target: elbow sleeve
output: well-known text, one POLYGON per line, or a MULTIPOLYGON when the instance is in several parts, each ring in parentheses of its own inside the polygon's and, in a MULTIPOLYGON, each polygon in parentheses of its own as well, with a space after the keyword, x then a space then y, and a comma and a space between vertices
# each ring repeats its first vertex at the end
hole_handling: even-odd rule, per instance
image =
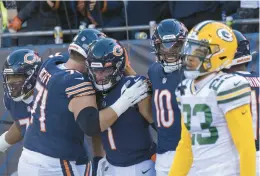
POLYGON ((94 107, 87 107, 83 109, 79 112, 79 113, 77 117, 76 121, 81 129, 86 135, 90 136, 94 136, 100 133, 101 131, 99 117, 99 111, 94 107))

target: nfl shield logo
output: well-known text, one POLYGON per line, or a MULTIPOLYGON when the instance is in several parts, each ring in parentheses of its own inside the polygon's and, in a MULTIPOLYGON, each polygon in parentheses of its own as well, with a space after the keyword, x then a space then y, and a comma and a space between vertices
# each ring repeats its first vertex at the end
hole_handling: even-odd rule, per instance
POLYGON ((162 81, 163 85, 164 84, 167 82, 167 78, 163 78, 162 81))

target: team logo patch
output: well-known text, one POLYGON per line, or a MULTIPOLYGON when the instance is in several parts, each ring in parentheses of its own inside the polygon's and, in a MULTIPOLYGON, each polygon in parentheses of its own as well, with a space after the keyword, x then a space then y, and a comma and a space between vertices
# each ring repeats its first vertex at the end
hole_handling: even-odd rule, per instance
POLYGON ((32 64, 40 60, 39 56, 38 56, 33 53, 27 53, 24 57, 24 62, 28 64, 32 64))
POLYGON ((233 37, 231 33, 231 31, 230 33, 227 29, 221 28, 217 30, 217 35, 223 40, 229 42, 233 41, 233 37))
POLYGON ((119 45, 115 45, 113 49, 113 54, 116 56, 121 56, 123 53, 123 48, 119 45))

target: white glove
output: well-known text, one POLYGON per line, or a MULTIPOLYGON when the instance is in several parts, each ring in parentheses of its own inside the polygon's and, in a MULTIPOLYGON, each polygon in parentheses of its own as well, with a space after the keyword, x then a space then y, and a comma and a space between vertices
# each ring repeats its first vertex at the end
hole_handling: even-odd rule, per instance
POLYGON ((130 79, 129 81, 125 83, 124 87, 126 88, 123 92, 119 99, 112 105, 110 106, 116 113, 118 117, 123 113, 130 107, 138 103, 142 100, 148 96, 148 87, 147 83, 143 80, 140 80, 138 81, 129 88, 127 88, 129 86, 130 82, 130 79))
POLYGON ((4 152, 12 145, 8 143, 7 143, 5 139, 5 136, 8 131, 7 131, 1 135, 0 138, 0 152, 4 152))

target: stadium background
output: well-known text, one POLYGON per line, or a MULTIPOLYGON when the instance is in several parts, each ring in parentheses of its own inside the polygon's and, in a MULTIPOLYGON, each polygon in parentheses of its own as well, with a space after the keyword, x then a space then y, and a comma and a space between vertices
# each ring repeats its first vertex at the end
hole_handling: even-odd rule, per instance
MULTIPOLYGON (((155 56, 154 56, 152 47, 150 44, 150 40, 143 39, 141 40, 127 40, 121 41, 122 43, 128 51, 129 56, 132 66, 137 73, 142 75, 146 75, 149 65, 155 61, 155 56)), ((18 162, 21 152, 23 143, 21 141, 8 149, 4 154, 0 152, 0 176, 10 175, 16 171, 18 162)), ((8 54, 17 49, 22 48, 27 48, 32 49, 38 52, 42 58, 46 58, 50 55, 59 52, 67 52, 67 44, 53 44, 49 45, 37 45, 22 47, 18 47, 0 48, 0 68, 2 69, 3 64, 8 54)), ((251 50, 253 52, 257 52, 253 56, 253 60, 248 66, 249 71, 259 71, 259 33, 247 33, 246 36, 250 42, 251 50)), ((5 109, 2 101, 3 95, 3 89, 0 85, 0 135, 4 132, 9 129, 10 125, 13 123, 11 118, 9 114, 5 109)), ((1 36, 1 30, 0 33, 1 36)))
MULTIPOLYGON (((149 65, 155 61, 155 57, 152 53, 153 50, 150 44, 150 40, 133 40, 129 41, 122 41, 122 43, 128 50, 130 60, 131 64, 138 74, 145 75, 148 69, 149 65)), ((22 147, 22 142, 18 142, 20 143, 13 145, 5 154, 0 154, 0 176, 9 175, 17 170, 17 165, 19 157, 21 153, 22 147)), ((259 33, 254 33, 245 35, 249 39, 251 47, 251 51, 256 51, 252 63, 249 64, 248 68, 251 72, 251 70, 255 70, 259 68, 259 33)), ((43 58, 47 58, 48 56, 57 52, 67 52, 67 45, 63 44, 59 45, 42 45, 30 47, 25 47, 36 50, 43 58)), ((0 134, 9 129, 11 123, 12 125, 12 120, 8 112, 4 108, 3 102, 0 101, 0 134)), ((0 49, 0 64, 0 68, 2 68, 4 62, 6 57, 14 50, 18 49, 18 46, 12 48, 4 49, 0 49)), ((2 99, 3 95, 3 90, 0 86, 0 99, 2 99)), ((24 47, 19 47, 20 48, 24 47)))

